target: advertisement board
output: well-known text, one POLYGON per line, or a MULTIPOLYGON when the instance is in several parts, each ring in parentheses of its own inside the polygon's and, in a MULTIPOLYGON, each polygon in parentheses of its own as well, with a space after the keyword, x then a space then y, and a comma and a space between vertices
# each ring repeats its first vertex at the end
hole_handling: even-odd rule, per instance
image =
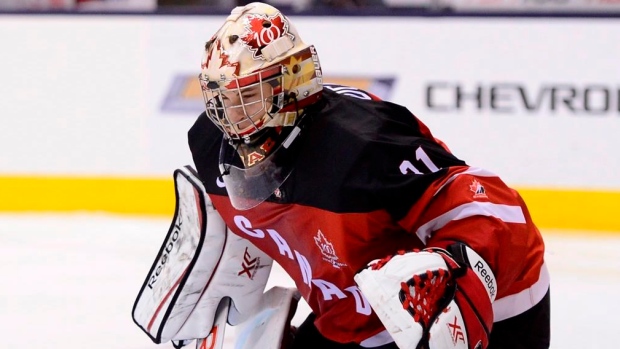
MULTIPOLYGON (((432 129, 434 134, 471 165, 482 167, 501 175, 508 184, 521 190, 542 222, 551 227, 588 227, 620 230, 620 223, 608 217, 601 223, 602 216, 614 209, 620 194, 620 156, 620 89, 617 58, 620 54, 620 21, 610 19, 454 18, 292 17, 303 39, 317 47, 326 80, 361 87, 408 108, 432 129), (564 223, 572 211, 591 210, 589 218, 572 218, 572 223, 564 223)), ((159 213, 172 211, 174 203, 160 204, 173 196, 171 181, 173 169, 192 163, 185 135, 204 106, 196 78, 204 45, 225 18, 220 16, 30 16, 0 17, 0 34, 6 41, 0 69, 0 86, 2 125, 0 131, 0 183, 5 188, 0 210, 68 210, 82 207, 132 213, 159 213), (53 194, 45 194, 48 184, 69 192, 78 180, 86 183, 75 203, 56 208, 53 194), (156 184, 166 193, 145 189, 143 193, 109 190, 127 181, 156 184), (155 209, 144 203, 130 205, 137 194, 160 202, 155 209), (116 191, 105 206, 96 200, 116 191), (33 200, 29 191, 38 186, 37 200, 33 200), (124 200, 125 206, 114 204, 124 200)))

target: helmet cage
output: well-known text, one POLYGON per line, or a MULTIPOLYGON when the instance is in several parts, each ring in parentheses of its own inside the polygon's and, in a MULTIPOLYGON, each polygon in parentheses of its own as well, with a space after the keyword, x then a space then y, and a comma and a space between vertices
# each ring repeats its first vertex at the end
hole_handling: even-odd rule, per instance
POLYGON ((212 121, 230 140, 236 141, 243 140, 249 143, 250 137, 268 125, 273 118, 283 107, 284 103, 283 73, 285 68, 281 65, 275 65, 244 76, 227 79, 223 76, 221 80, 211 81, 203 74, 199 75, 202 92, 206 107, 206 114, 212 121), (265 91, 263 84, 267 84, 270 88, 265 91))

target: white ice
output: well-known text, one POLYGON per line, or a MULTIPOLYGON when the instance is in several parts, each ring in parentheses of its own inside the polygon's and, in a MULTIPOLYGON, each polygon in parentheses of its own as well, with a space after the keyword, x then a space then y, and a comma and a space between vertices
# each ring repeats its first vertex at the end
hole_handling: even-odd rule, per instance
MULTIPOLYGON (((156 345, 132 322, 131 313, 133 302, 167 232, 170 220, 84 213, 80 214, 0 214, 0 348, 117 349, 141 349, 172 348, 171 344, 156 345)), ((617 348, 617 331, 620 309, 620 233, 606 235, 590 232, 543 231, 547 246, 546 257, 552 280, 552 349, 617 348)), ((270 284, 292 285, 291 281, 276 265, 270 284)), ((309 309, 303 303, 293 322, 300 322, 309 309)))

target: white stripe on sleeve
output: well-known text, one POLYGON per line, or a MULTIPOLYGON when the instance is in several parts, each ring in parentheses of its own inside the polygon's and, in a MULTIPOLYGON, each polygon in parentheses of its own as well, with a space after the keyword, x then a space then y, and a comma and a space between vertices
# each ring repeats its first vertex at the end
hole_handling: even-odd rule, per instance
POLYGON ((550 278, 546 263, 543 263, 540 272, 538 281, 528 288, 518 293, 506 296, 496 300, 493 304, 494 322, 501 321, 518 315, 528 310, 540 302, 546 294, 549 288, 550 282, 550 278))
POLYGON ((527 223, 521 207, 517 206, 505 205, 486 202, 471 202, 459 206, 435 218, 419 227, 416 234, 425 245, 433 232, 440 229, 452 220, 458 220, 478 215, 485 216, 491 216, 501 220, 507 223, 527 223))
POLYGON ((498 177, 497 175, 487 170, 481 168, 475 167, 469 167, 468 169, 462 172, 457 173, 453 175, 439 188, 436 191, 433 195, 435 196, 448 184, 455 180, 458 176, 466 174, 472 175, 480 177, 498 177))

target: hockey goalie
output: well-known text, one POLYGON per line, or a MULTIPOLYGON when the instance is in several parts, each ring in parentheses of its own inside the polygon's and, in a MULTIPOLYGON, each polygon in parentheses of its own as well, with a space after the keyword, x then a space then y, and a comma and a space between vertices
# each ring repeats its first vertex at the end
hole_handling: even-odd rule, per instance
MULTIPOLYGON (((291 20, 269 4, 254 3, 234 8, 220 29, 205 42, 199 80, 206 107, 189 131, 188 138, 196 172, 185 166, 174 174, 177 186, 177 210, 169 232, 136 300, 133 312, 135 322, 157 343, 172 341, 178 347, 197 339, 201 349, 221 346, 223 324, 237 327, 234 348, 283 349, 545 349, 549 347, 550 280, 544 260, 544 242, 520 195, 491 171, 468 165, 433 135, 424 123, 403 106, 385 101, 363 89, 325 83, 316 47, 305 43, 291 20), (264 290, 272 261, 277 262, 295 282, 295 289, 278 287, 264 290), (312 310, 305 321, 292 327, 289 321, 300 296, 312 310)), ((415 45, 415 37, 426 33, 401 33, 396 25, 393 32, 355 38, 366 43, 354 50, 349 36, 336 29, 330 38, 344 49, 334 54, 356 66, 356 55, 376 55, 376 69, 396 73, 414 64, 398 54, 398 47, 382 47, 381 35, 403 36, 402 45, 415 45)), ((333 28, 346 28, 345 22, 333 28)))

